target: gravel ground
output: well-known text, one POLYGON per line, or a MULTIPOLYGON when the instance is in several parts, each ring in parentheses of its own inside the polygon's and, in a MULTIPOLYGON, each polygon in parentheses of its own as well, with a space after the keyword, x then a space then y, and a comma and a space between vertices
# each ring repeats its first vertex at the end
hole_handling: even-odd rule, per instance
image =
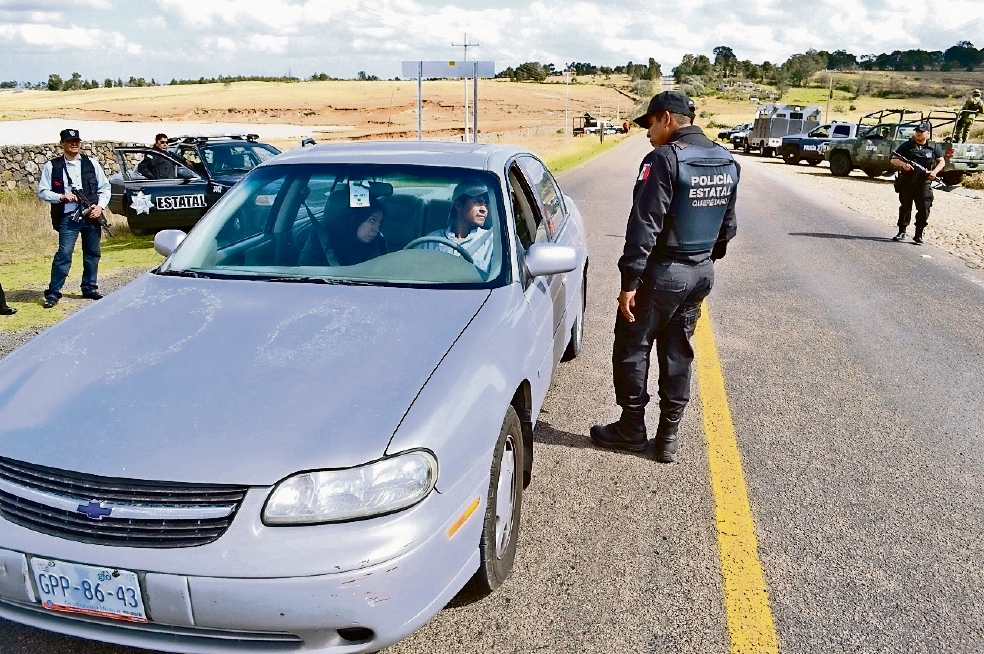
MULTIPOLYGON (((51 325, 44 325, 9 331, 0 330, 0 358, 4 357, 18 347, 47 329, 51 325)), ((105 294, 115 291, 145 272, 144 268, 122 268, 114 271, 109 275, 100 278, 100 291, 105 294)), ((69 308, 71 313, 88 305, 91 300, 80 300, 76 301, 62 300, 69 308)))
MULTIPOLYGON (((780 158, 764 159, 760 157, 739 155, 741 164, 759 166, 768 173, 791 177, 852 210, 880 221, 886 224, 886 237, 895 236, 898 217, 898 201, 891 178, 868 179, 862 172, 856 171, 846 178, 833 177, 824 163, 815 168, 804 164, 793 166, 784 164, 780 158)), ((960 189, 951 192, 937 191, 925 235, 926 242, 941 248, 962 259, 971 267, 984 268, 984 193, 960 189)), ((909 237, 915 228, 910 224, 909 237)))

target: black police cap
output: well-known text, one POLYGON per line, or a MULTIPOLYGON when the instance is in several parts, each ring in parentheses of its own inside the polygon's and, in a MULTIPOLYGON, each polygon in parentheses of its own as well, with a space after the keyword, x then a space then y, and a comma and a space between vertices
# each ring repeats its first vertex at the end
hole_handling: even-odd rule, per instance
POLYGON ((930 123, 926 122, 920 122, 915 128, 916 131, 927 132, 931 132, 932 129, 930 123))
POLYGON ((60 132, 60 142, 66 142, 74 140, 81 140, 78 130, 74 129, 65 129, 60 132))
POLYGON ((644 128, 649 128, 649 117, 655 115, 661 111, 667 111, 673 113, 694 117, 696 112, 696 107, 693 101, 683 93, 676 91, 665 91, 658 94, 651 99, 646 113, 634 120, 635 123, 644 128))

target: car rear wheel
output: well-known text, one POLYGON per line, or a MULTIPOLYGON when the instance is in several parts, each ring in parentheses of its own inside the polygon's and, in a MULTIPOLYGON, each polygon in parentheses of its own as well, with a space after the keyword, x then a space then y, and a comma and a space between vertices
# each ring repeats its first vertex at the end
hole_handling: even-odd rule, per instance
POLYGON ((797 165, 800 160, 800 156, 797 148, 791 146, 784 149, 782 157, 785 163, 791 165, 797 165))
POLYGON ((941 174, 941 179, 946 186, 955 186, 961 184, 963 173, 959 171, 948 171, 941 174))
POLYGON ((586 304, 586 298, 587 280, 586 277, 582 282, 581 303, 579 312, 572 327, 570 339, 566 349, 562 357, 562 361, 569 361, 574 359, 581 353, 583 345, 583 328, 586 304))
POLYGON ((496 447, 491 470, 491 479, 487 499, 487 507, 480 544, 480 565, 471 582, 476 591, 483 595, 489 594, 501 586, 508 577, 513 567, 516 552, 522 505, 524 460, 525 456, 521 422, 515 409, 511 405, 507 410, 496 447))
POLYGON ((743 152, 746 154, 750 154, 751 149, 750 144, 746 141, 743 146, 743 152))
POLYGON ((830 167, 831 173, 835 176, 847 176, 853 168, 849 154, 845 152, 836 152, 830 156, 830 167))
POLYGON ((763 147, 762 152, 762 156, 769 158, 770 158, 774 156, 775 149, 770 147, 763 147))

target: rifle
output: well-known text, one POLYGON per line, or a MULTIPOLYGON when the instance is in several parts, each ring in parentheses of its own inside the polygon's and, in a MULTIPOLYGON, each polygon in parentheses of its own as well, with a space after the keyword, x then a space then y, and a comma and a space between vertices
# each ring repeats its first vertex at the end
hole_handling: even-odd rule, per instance
MULTIPOLYGON (((930 170, 918 163, 913 161, 901 154, 895 149, 891 154, 890 159, 897 159, 928 176, 930 172, 930 170)), ((931 188, 941 190, 946 189, 946 186, 939 177, 937 177, 931 181, 931 188)))
MULTIPOLYGON (((78 222, 84 219, 88 220, 91 212, 94 206, 79 188, 72 186, 72 192, 76 197, 78 206, 71 219, 78 222)), ((105 217, 105 212, 98 218, 98 223, 110 238, 114 236, 105 217)))

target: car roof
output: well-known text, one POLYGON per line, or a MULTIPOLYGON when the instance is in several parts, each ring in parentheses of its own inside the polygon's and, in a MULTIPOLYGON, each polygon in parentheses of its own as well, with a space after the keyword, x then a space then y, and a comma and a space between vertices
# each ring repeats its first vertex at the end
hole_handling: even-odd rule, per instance
POLYGON ((493 144, 458 143, 437 141, 373 141, 369 142, 358 142, 330 143, 289 150, 261 165, 324 163, 387 164, 400 164, 441 166, 500 171, 507 160, 516 154, 531 154, 528 150, 518 146, 493 144))

